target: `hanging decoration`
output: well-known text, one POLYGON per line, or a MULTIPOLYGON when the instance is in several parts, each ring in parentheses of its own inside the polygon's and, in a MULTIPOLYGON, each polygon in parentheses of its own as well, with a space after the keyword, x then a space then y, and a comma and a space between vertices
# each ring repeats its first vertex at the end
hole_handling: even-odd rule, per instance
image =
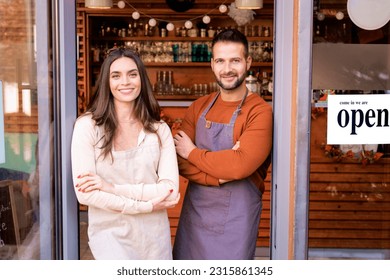
POLYGON ((219 11, 222 13, 223 13, 227 12, 227 8, 228 9, 226 5, 225 4, 221 4, 219 7, 219 11))
POLYGON ((125 2, 123 1, 119 1, 117 4, 120 9, 126 8, 125 7, 125 2))
POLYGON ((157 22, 154 18, 151 18, 148 23, 149 25, 149 26, 153 27, 156 26, 157 22))
POLYGON ((166 27, 168 31, 173 31, 174 29, 174 24, 172 23, 168 23, 166 27))
POLYGON ((318 21, 322 21, 325 20, 326 17, 334 17, 338 20, 340 20, 344 19, 344 12, 340 10, 330 9, 321 9, 316 12, 316 16, 318 21))
POLYGON ((203 23, 207 24, 210 23, 211 20, 209 16, 207 15, 205 15, 202 20, 203 22, 203 23))
POLYGON ((232 2, 229 7, 229 11, 228 15, 236 22, 238 26, 242 26, 249 23, 254 19, 254 15, 257 14, 252 10, 242 9, 238 9, 236 6, 235 2, 232 2))
POLYGON ((390 1, 386 0, 376 0, 366 1, 352 0, 348 0, 347 5, 347 10, 350 18, 353 23, 357 26, 363 29, 368 30, 375 30, 381 28, 385 25, 390 21, 390 1))
POLYGON ((193 21, 187 20, 184 25, 186 25, 184 26, 188 29, 191 29, 193 25, 192 22, 193 21))
POLYGON ((140 13, 138 11, 134 11, 132 14, 132 18, 136 20, 140 18, 140 13))
MULTIPOLYGON (((184 22, 185 28, 190 29, 193 27, 193 21, 201 17, 203 24, 209 24, 211 21, 211 17, 209 16, 214 10, 218 9, 220 13, 227 13, 228 7, 224 4, 229 0, 224 0, 219 6, 211 10, 207 13, 187 20, 167 21, 166 19, 155 18, 149 15, 138 10, 126 0, 122 0, 117 3, 118 8, 122 9, 125 8, 126 4, 134 10, 131 17, 135 20, 139 19, 141 15, 150 18, 148 22, 150 26, 157 26, 157 21, 161 21, 167 23, 166 27, 169 32, 175 29, 175 23, 180 22, 184 22)), ((234 2, 229 6, 230 12, 227 14, 234 19, 239 26, 244 25, 252 20, 255 13, 251 10, 238 10, 235 6, 234 2)), ((195 1, 196 0, 166 0, 166 2, 171 9, 175 11, 182 12, 186 11, 192 7, 195 1)))

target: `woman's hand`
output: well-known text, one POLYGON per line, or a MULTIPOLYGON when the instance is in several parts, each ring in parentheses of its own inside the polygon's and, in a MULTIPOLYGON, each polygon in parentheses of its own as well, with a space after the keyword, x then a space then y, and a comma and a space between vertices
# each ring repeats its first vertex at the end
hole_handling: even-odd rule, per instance
POLYGON ((88 173, 84 173, 79 175, 77 178, 77 183, 75 187, 78 191, 83 192, 90 192, 94 190, 98 190, 103 191, 109 193, 114 193, 114 187, 113 185, 108 183, 99 176, 93 173, 89 172, 88 173))
POLYGON ((156 211, 163 210, 168 208, 172 208, 175 206, 176 206, 180 199, 180 194, 179 192, 175 200, 167 200, 168 196, 169 197, 173 190, 169 190, 166 195, 152 199, 151 201, 153 205, 153 210, 151 211, 156 211))

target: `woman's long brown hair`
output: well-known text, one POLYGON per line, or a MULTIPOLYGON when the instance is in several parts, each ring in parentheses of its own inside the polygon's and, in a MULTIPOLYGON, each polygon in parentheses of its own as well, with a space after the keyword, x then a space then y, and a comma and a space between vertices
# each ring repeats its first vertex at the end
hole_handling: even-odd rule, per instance
POLYGON ((118 125, 118 121, 116 116, 113 96, 110 89, 110 65, 116 60, 122 57, 127 57, 133 60, 137 66, 141 80, 141 91, 139 95, 135 100, 134 112, 137 119, 142 123, 144 128, 147 132, 156 133, 156 130, 152 123, 160 121, 160 107, 153 94, 152 86, 145 67, 138 54, 133 51, 132 50, 120 47, 109 52, 102 65, 97 82, 97 87, 86 114, 90 113, 98 126, 102 126, 105 133, 99 141, 103 141, 100 147, 103 150, 101 155, 105 158, 106 156, 111 155, 113 145, 113 141, 118 125))

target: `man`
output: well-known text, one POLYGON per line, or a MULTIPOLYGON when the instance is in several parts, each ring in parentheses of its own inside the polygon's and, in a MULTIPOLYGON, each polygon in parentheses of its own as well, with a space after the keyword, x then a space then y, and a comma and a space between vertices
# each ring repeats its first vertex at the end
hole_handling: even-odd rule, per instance
POLYGON ((200 98, 191 104, 187 111, 180 130, 174 137, 176 151, 179 156, 179 167, 181 175, 190 180, 184 200, 173 251, 174 259, 254 259, 262 202, 261 197, 264 190, 264 179, 269 166, 272 141, 272 108, 259 96, 247 90, 245 82, 246 74, 250 68, 252 59, 248 54, 248 43, 246 37, 236 29, 229 29, 221 32, 213 39, 211 67, 219 86, 219 91, 200 98))

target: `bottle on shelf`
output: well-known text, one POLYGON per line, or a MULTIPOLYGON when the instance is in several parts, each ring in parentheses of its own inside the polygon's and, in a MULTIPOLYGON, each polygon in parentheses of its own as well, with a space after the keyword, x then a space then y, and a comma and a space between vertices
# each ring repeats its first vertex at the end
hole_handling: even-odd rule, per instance
POLYGON ((98 46, 97 44, 93 47, 92 48, 93 62, 97 63, 100 62, 101 56, 101 50, 98 46))
POLYGON ((270 27, 268 26, 264 28, 263 36, 266 37, 270 37, 270 27))
POLYGON ((273 55, 273 49, 272 51, 270 42, 264 42, 263 46, 262 47, 263 50, 262 55, 262 61, 265 62, 271 62, 272 60, 271 55, 273 55))
POLYGON ((100 53, 99 51, 100 57, 99 62, 104 61, 106 54, 108 50, 108 45, 106 44, 105 48, 102 44, 100 47, 100 53))
POLYGON ((101 25, 99 32, 99 36, 102 37, 106 36, 105 35, 105 29, 104 25, 101 25))
POLYGON ((316 25, 316 30, 315 34, 316 36, 320 36, 321 35, 320 30, 320 26, 318 25, 316 25))
POLYGON ((268 77, 268 73, 265 71, 262 72, 261 89, 261 96, 265 97, 270 95, 269 91, 268 90, 269 81, 268 77))
POLYGON ((263 26, 261 25, 258 26, 257 36, 262 37, 263 37, 264 31, 263 26))
POLYGON ((259 94, 260 92, 259 90, 260 86, 257 78, 254 71, 248 71, 248 74, 246 78, 246 85, 249 91, 254 93, 259 94))
POLYGON ((268 92, 271 96, 273 93, 273 82, 272 73, 273 72, 269 73, 269 77, 268 81, 269 79, 268 86, 268 92))

